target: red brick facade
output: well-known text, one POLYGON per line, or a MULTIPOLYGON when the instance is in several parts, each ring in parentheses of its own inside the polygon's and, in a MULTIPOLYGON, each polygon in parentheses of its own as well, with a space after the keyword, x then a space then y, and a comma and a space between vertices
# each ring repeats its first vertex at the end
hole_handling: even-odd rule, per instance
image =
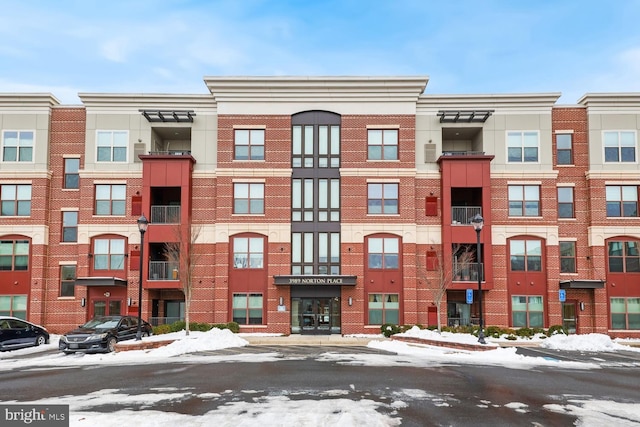
MULTIPOLYGON (((613 336, 640 336, 640 330, 622 330, 612 327, 611 298, 640 298, 640 272, 609 273, 608 241, 640 241, 640 217, 608 218, 606 185, 640 185, 640 179, 630 174, 602 173, 594 169, 594 150, 603 150, 591 121, 589 105, 551 106, 538 115, 550 123, 550 129, 540 128, 540 157, 549 156, 551 166, 540 164, 540 173, 522 171, 504 161, 504 131, 492 129, 507 115, 521 114, 534 124, 538 116, 497 106, 492 117, 472 129, 486 140, 482 155, 445 156, 445 134, 431 111, 427 126, 419 114, 390 106, 380 113, 358 113, 359 107, 344 107, 340 102, 324 101, 322 109, 340 116, 340 277, 355 277, 355 283, 334 287, 324 298, 337 301, 339 312, 330 312, 341 334, 379 332, 380 324, 370 321, 373 297, 398 295, 398 323, 430 325, 451 323, 451 304, 459 300, 465 289, 477 291, 474 279, 450 278, 437 320, 435 299, 440 274, 427 254, 442 253, 445 271, 452 262, 449 245, 464 244, 475 249, 476 235, 472 227, 456 224, 450 218, 457 191, 480 207, 486 224, 480 235, 482 247, 484 325, 513 326, 513 296, 541 296, 543 301, 543 326, 562 325, 566 315, 563 306, 573 304, 577 333, 607 333, 613 336), (537 185, 540 189, 540 216, 532 217, 510 215, 509 185, 537 185), (379 270, 368 267, 370 237, 399 239, 399 269, 379 270), (372 183, 398 183, 398 215, 368 214, 368 187, 372 183), (368 160, 368 129, 398 129, 398 160, 368 160), (542 241, 541 271, 511 271, 511 241, 542 241), (559 242, 575 242, 576 273, 561 273, 559 242), (572 134, 572 164, 558 166, 556 136, 560 133, 572 134), (558 187, 573 188, 573 218, 558 218, 558 187), (423 132, 431 132, 441 144, 437 162, 422 161, 423 132), (558 298, 566 290, 565 305, 558 298)), ((274 101, 275 112, 270 112, 269 101, 254 101, 264 107, 262 113, 237 113, 241 109, 218 99, 216 112, 195 109, 194 123, 148 124, 138 113, 154 103, 143 98, 133 114, 122 105, 122 113, 143 123, 130 128, 129 166, 113 171, 96 166, 93 142, 97 118, 109 119, 99 103, 76 107, 56 106, 49 108, 47 142, 38 141, 38 149, 48 148, 46 172, 33 172, 23 169, 0 173, 0 184, 29 182, 32 186, 31 216, 0 217, 0 239, 27 239, 30 243, 28 271, 0 271, 0 295, 27 295, 27 319, 47 326, 52 332, 61 332, 87 320, 99 298, 123 312, 137 313, 139 275, 143 275, 143 318, 165 319, 170 305, 184 299, 178 277, 157 281, 150 278, 151 261, 157 261, 163 242, 175 240, 171 226, 151 223, 144 242, 143 269, 140 273, 140 237, 135 224, 139 215, 134 200, 141 200, 141 213, 149 216, 154 206, 167 204, 165 193, 179 187, 182 224, 196 225, 200 232, 194 246, 193 293, 189 312, 191 321, 218 323, 234 320, 233 295, 250 293, 262 295, 261 323, 240 326, 247 332, 293 333, 294 303, 319 289, 276 284, 276 278, 292 276, 292 115, 319 109, 317 101, 306 103, 292 97, 294 106, 286 115, 274 101), (200 139, 192 136, 190 156, 154 157, 148 129, 194 126, 205 118, 215 125, 203 126, 200 139), (110 286, 98 285, 101 273, 93 269, 94 240, 99 237, 125 239, 123 277, 115 275, 110 286), (251 272, 234 269, 233 238, 240 236, 264 238, 264 267, 251 272), (95 184, 126 183, 126 215, 95 215, 95 184), (264 214, 234 214, 234 183, 264 183, 264 214), (264 129, 264 161, 235 160, 234 129, 264 129), (78 242, 62 242, 62 215, 64 211, 78 211, 78 242), (76 285, 73 296, 61 296, 61 265, 74 265, 82 284, 76 285), (80 158, 80 188, 64 189, 64 158, 80 158), (139 144, 146 144, 141 161, 133 158, 136 131, 139 144)), ((422 108, 440 108, 427 99, 418 101, 422 108)), ((479 314, 476 299, 468 312, 472 318, 479 314)), ((174 108, 166 99, 161 108, 183 110, 182 103, 174 108)), ((448 126, 466 131, 470 126, 456 123, 448 126)))

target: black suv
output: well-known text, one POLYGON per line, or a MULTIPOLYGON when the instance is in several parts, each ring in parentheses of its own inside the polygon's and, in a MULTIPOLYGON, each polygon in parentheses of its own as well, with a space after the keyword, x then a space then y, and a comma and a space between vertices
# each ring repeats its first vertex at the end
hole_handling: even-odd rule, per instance
MULTIPOLYGON (((78 328, 68 332, 61 336, 59 342, 59 349, 65 353, 82 352, 113 352, 115 349, 115 344, 119 341, 134 339, 137 334, 138 322, 138 318, 134 316, 101 316, 94 318, 78 328)), ((152 328, 150 324, 143 320, 141 327, 142 336, 148 336, 152 335, 152 328)))

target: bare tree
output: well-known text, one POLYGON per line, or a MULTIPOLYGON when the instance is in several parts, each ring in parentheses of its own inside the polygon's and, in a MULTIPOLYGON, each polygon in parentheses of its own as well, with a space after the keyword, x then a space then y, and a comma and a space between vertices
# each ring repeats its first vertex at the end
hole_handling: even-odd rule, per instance
POLYGON ((452 249, 452 262, 450 267, 446 265, 442 245, 435 250, 435 257, 432 257, 433 260, 429 266, 422 266, 418 259, 418 274, 420 278, 424 283, 431 284, 434 275, 435 277, 435 287, 433 297, 437 312, 437 330, 441 333, 441 307, 443 299, 449 286, 455 277, 459 276, 464 271, 468 270, 475 260, 475 250, 469 245, 464 245, 456 244, 452 249))
POLYGON ((177 267, 173 274, 177 274, 179 280, 181 285, 185 300, 185 327, 186 335, 189 335, 190 307, 192 296, 192 283, 194 274, 194 270, 200 256, 195 250, 195 244, 201 232, 201 225, 189 225, 187 230, 179 223, 173 228, 175 240, 164 244, 163 253, 169 263, 171 263, 177 267))

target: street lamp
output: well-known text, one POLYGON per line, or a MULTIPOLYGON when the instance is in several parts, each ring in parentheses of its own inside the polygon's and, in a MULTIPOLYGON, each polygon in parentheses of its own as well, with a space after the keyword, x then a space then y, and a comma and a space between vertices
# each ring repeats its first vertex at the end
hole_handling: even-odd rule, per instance
POLYGON ((140 234, 140 250, 139 273, 139 287, 138 310, 138 320, 136 338, 137 341, 141 340, 142 336, 141 326, 142 324, 142 293, 143 271, 144 249, 144 235, 148 227, 149 223, 147 219, 144 214, 137 220, 137 224, 140 234))
POLYGON ((477 247, 476 251, 477 265, 478 289, 479 315, 479 327, 478 342, 482 344, 486 344, 483 329, 483 315, 482 292, 482 283, 481 264, 480 262, 481 258, 481 254, 480 233, 483 227, 484 223, 484 219, 480 214, 476 214, 471 220, 471 222, 476 232, 477 238, 477 247))

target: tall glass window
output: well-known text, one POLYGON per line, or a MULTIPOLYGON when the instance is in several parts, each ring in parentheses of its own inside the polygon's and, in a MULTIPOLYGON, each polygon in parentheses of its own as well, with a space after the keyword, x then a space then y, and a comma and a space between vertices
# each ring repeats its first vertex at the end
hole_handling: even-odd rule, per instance
POLYGON ((233 240, 234 268, 243 269, 259 269, 264 268, 264 239, 260 237, 235 237, 233 240))
POLYGON ((564 134, 556 134, 556 143, 557 165, 568 165, 573 164, 573 159, 572 140, 573 135, 569 133, 564 134))
POLYGON ((124 270, 125 246, 125 239, 95 239, 94 242, 94 254, 93 252, 94 266, 94 270, 124 270))
POLYGON ((510 240, 510 261, 511 271, 542 271, 542 267, 541 263, 542 257, 542 242, 539 240, 510 240))
POLYGON ((399 269, 399 238, 368 238, 368 269, 399 269))
POLYGON ((543 315, 543 296, 512 296, 512 327, 542 328, 544 324, 543 315))

